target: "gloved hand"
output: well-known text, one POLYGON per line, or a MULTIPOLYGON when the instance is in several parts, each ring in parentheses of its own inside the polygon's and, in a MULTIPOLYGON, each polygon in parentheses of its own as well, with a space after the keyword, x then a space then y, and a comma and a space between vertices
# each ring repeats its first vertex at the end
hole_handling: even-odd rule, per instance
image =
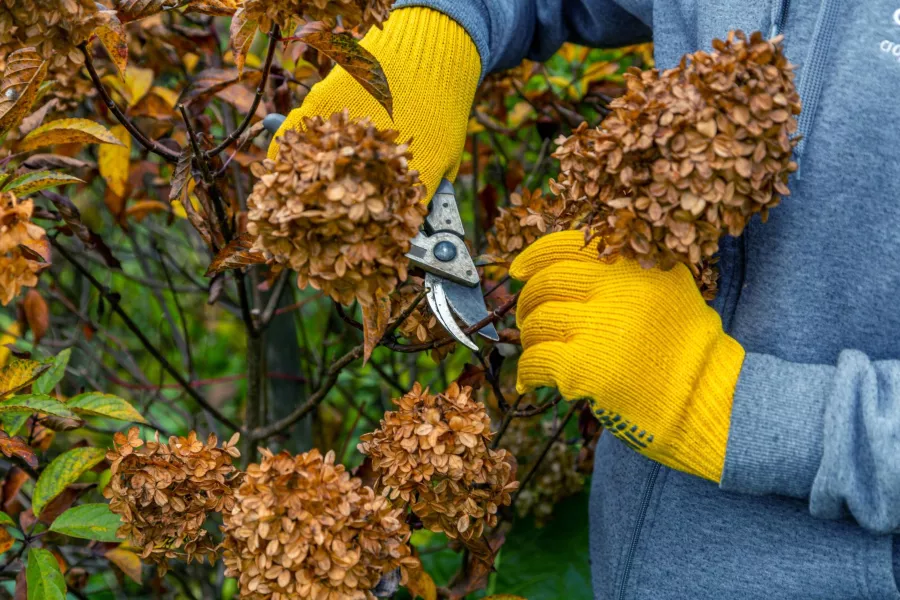
POLYGON ((277 139, 286 129, 301 129, 303 117, 321 116, 326 118, 347 108, 351 118, 369 117, 379 129, 391 128, 400 131, 399 142, 405 142, 412 138, 410 168, 417 170, 428 189, 427 198, 431 198, 442 178, 455 179, 465 143, 469 115, 481 70, 480 58, 473 41, 462 27, 448 16, 428 8, 414 7, 399 9, 392 13, 382 31, 374 27, 360 43, 378 59, 385 72, 393 97, 393 123, 386 111, 343 68, 337 67, 322 81, 314 86, 300 107, 290 113, 269 148, 269 157, 274 158, 277 152, 277 139))
POLYGON ((734 392, 745 354, 739 343, 724 333, 718 314, 704 302, 688 269, 681 265, 668 272, 644 269, 634 260, 620 259, 611 264, 599 262, 596 244, 585 246, 582 232, 568 231, 545 236, 528 248, 511 264, 511 276, 527 282, 518 303, 517 314, 524 350, 518 365, 518 392, 525 393, 541 386, 558 387, 565 399, 588 398, 603 427, 637 451, 664 465, 718 482, 723 468, 734 392))

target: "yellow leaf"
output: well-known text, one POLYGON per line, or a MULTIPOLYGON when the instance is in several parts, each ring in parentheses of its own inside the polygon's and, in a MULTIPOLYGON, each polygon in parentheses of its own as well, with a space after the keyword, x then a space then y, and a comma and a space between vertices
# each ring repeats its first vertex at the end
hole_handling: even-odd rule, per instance
POLYGON ((0 528, 0 555, 8 551, 14 544, 15 540, 7 530, 4 526, 3 528, 0 528))
POLYGON ((124 74, 127 68, 128 56, 128 40, 126 31, 124 25, 115 13, 111 11, 104 11, 106 14, 106 22, 95 30, 95 33, 106 50, 113 62, 116 66, 120 74, 124 74))
POLYGON ((139 556, 135 553, 120 546, 110 550, 105 553, 106 558, 120 569, 131 579, 141 585, 142 579, 142 565, 139 556))
POLYGON ((566 77, 555 75, 548 78, 551 83, 565 90, 570 86, 570 79, 566 77))
POLYGON ((199 62, 199 57, 197 54, 188 52, 182 56, 182 61, 188 73, 193 73, 196 67, 199 62))
POLYGON ((586 69, 580 80, 586 89, 592 82, 604 79, 618 72, 619 68, 619 64, 614 62, 596 62, 586 69))
POLYGON ((33 382, 41 373, 49 368, 49 365, 43 365, 36 361, 24 359, 14 359, 7 365, 0 369, 0 398, 16 392, 33 382))
POLYGON ((421 597, 425 600, 437 600, 437 591, 436 586, 431 576, 421 568, 410 569, 409 578, 406 586, 413 598, 421 597))
POLYGON ((485 131, 485 127, 480 123, 473 116, 469 121, 467 132, 470 135, 478 133, 485 131))
POLYGON ((11 355, 11 351, 6 345, 15 343, 22 333, 21 326, 17 321, 13 321, 0 336, 0 367, 5 365, 11 355))
POLYGON ((188 217, 185 209, 181 202, 176 200, 172 202, 172 207, 173 213, 176 217, 184 219, 188 217))
POLYGON ((178 102, 179 94, 172 90, 159 86, 155 86, 151 88, 150 93, 162 99, 170 108, 174 109, 178 102))
POLYGON ((101 176, 105 179, 110 190, 120 198, 125 197, 129 170, 131 147, 131 137, 123 125, 117 125, 110 130, 122 144, 118 146, 108 145, 101 146, 98 153, 98 165, 101 176))
POLYGON ((122 141, 102 125, 94 121, 87 119, 74 118, 56 120, 37 128, 30 133, 19 143, 17 150, 23 152, 58 144, 81 143, 123 145, 122 141))
POLYGON ((6 66, 0 86, 0 136, 19 124, 30 110, 37 96, 47 72, 48 65, 33 48, 24 48, 11 53, 6 60, 6 66))
POLYGON ((154 77, 154 73, 152 69, 140 68, 131 66, 126 69, 124 80, 128 95, 127 101, 129 107, 134 106, 148 93, 152 86, 154 77))
POLYGON ((516 104, 510 112, 508 116, 509 125, 512 127, 518 127, 528 118, 533 114, 533 107, 527 102, 523 101, 516 104))
POLYGON ((559 51, 560 55, 568 62, 571 63, 575 62, 578 63, 584 62, 590 50, 588 47, 578 45, 570 43, 565 43, 559 51))

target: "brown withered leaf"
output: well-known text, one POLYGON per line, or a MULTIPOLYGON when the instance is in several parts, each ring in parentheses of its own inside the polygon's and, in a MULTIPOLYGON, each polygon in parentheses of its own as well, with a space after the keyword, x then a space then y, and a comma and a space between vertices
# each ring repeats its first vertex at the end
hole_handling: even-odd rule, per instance
POLYGON ((35 154, 28 157, 22 164, 25 168, 36 171, 58 169, 93 169, 97 168, 96 163, 90 161, 58 154, 35 154))
POLYGON ((179 201, 183 204, 191 202, 186 199, 186 194, 191 175, 192 155, 191 151, 185 150, 179 159, 172 178, 169 199, 170 201, 179 201))
POLYGON ((462 600, 471 594, 487 587, 489 577, 492 571, 494 558, 505 541, 505 537, 503 533, 496 531, 490 534, 490 539, 482 538, 478 540, 478 545, 484 548, 484 552, 477 552, 470 548, 469 560, 462 570, 451 581, 447 597, 451 600, 462 600))
POLYGON ((17 466, 13 466, 8 472, 3 481, 2 490, 2 510, 12 515, 22 508, 17 499, 21 487, 31 478, 24 470, 17 466))
POLYGON ((26 569, 22 568, 18 573, 15 580, 15 587, 13 600, 27 600, 27 586, 26 569))
POLYGON ((22 303, 23 311, 30 330, 32 331, 34 343, 38 344, 45 334, 49 326, 49 311, 47 303, 38 291, 34 289, 30 289, 27 293, 22 303))
POLYGON ((187 6, 187 10, 193 12, 197 12, 213 16, 232 16, 236 11, 240 4, 239 0, 190 0, 187 6))
POLYGON ((27 240, 17 246, 23 255, 30 260, 40 263, 46 267, 50 267, 52 258, 51 247, 49 242, 45 237, 37 240, 27 240))
POLYGON ((207 101, 217 94, 237 84, 242 84, 253 87, 257 86, 261 80, 263 74, 258 70, 241 73, 236 69, 223 69, 211 68, 202 71, 193 77, 191 84, 184 92, 179 101, 183 104, 188 105, 197 100, 207 101))
POLYGON ((66 197, 55 193, 44 191, 43 195, 51 200, 73 234, 89 248, 95 250, 103 258, 105 263, 109 268, 120 269, 122 264, 113 254, 102 238, 82 223, 79 209, 66 197))
POLYGON ((254 19, 248 17, 245 10, 239 10, 232 20, 230 28, 230 41, 233 52, 235 65, 239 74, 243 72, 247 54, 249 51, 258 28, 258 22, 254 19))
POLYGON ((30 466, 36 469, 38 466, 38 460, 32 448, 19 437, 10 437, 5 431, 0 431, 0 450, 6 457, 17 457, 23 460, 30 466))
POLYGON ((363 319, 364 347, 364 364, 367 363, 372 353, 384 335, 387 329, 391 312, 391 307, 389 299, 384 296, 376 298, 374 303, 370 305, 364 304, 361 306, 363 319))
POLYGON ((34 48, 24 48, 11 53, 6 59, 6 66, 0 86, 0 135, 4 134, 17 125, 28 113, 47 74, 48 64, 41 57, 34 48))
POLYGON ((170 206, 160 201, 154 200, 142 200, 133 203, 126 208, 125 215, 132 218, 136 221, 141 221, 150 214, 162 212, 166 213, 171 212, 170 206))
POLYGON ((39 520, 42 523, 49 526, 58 517, 72 506, 75 502, 80 497, 89 491, 97 487, 97 483, 76 483, 66 487, 61 493, 54 498, 41 510, 39 520))
POLYGON ((213 259, 205 275, 207 277, 232 269, 240 268, 266 262, 266 257, 262 252, 250 250, 257 238, 249 233, 244 233, 224 247, 213 259))
POLYGON ((330 58, 343 68, 372 95, 375 100, 385 108, 389 116, 393 119, 393 101, 386 75, 377 59, 373 55, 360 45, 359 41, 348 33, 334 33, 330 31, 318 31, 302 36, 302 41, 330 58))
POLYGON ((183 3, 178 0, 115 0, 113 4, 122 22, 129 22, 146 18, 168 9, 172 9, 183 3))

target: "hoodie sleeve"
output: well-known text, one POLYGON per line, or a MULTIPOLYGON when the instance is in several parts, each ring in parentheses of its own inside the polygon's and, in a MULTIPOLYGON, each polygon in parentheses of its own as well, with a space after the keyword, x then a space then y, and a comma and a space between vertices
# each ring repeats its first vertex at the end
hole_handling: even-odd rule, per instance
POLYGON ((809 499, 810 512, 819 518, 836 519, 850 516, 865 529, 879 534, 900 533, 900 360, 875 361, 858 351, 848 350, 841 353, 836 365, 795 364, 767 355, 748 353, 735 392, 726 458, 721 484, 722 489, 754 494, 778 494, 809 499))
POLYGON ((597 47, 616 47, 650 40, 651 3, 643 0, 397 0, 393 9, 411 6, 424 6, 445 13, 463 26, 473 39, 482 59, 482 78, 489 73, 518 65, 522 59, 546 60, 566 41, 597 47))

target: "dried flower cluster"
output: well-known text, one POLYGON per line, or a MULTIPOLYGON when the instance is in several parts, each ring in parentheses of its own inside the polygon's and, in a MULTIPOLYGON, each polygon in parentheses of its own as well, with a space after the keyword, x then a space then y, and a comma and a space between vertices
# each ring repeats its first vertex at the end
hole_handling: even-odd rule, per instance
MULTIPOLYGON (((561 500, 584 490, 584 478, 577 470, 577 451, 558 439, 551 446, 528 485, 520 493, 515 507, 520 516, 532 514, 537 524, 542 527, 550 518, 555 507, 561 500)), ((517 459, 520 469, 527 473, 538 458, 548 438, 553 432, 553 423, 549 421, 536 423, 532 420, 516 419, 511 422, 500 444, 512 453, 517 459)))
POLYGON ((407 275, 408 260, 405 256, 427 213, 423 200, 425 189, 419 183, 417 172, 408 170, 408 144, 397 145, 398 134, 395 130, 379 131, 370 121, 350 121, 345 110, 326 120, 319 117, 305 120, 305 132, 288 131, 281 140, 277 158, 253 166, 253 173, 259 179, 248 200, 248 232, 258 237, 254 249, 263 251, 277 263, 297 271, 299 288, 312 285, 346 306, 356 299, 362 304, 372 306, 376 298, 388 296, 407 275))
POLYGON ((182 556, 189 562, 194 558, 214 557, 217 545, 208 537, 203 525, 211 512, 230 512, 235 503, 233 489, 238 481, 238 473, 231 461, 241 455, 237 449, 238 433, 219 448, 216 436, 211 434, 204 445, 193 431, 186 437, 170 437, 167 443, 160 443, 157 435, 154 441, 145 442, 139 438, 139 430, 135 426, 127 434, 117 433, 114 438, 114 447, 106 456, 111 462, 111 480, 103 493, 110 501, 110 509, 122 517, 123 524, 117 533, 142 551, 142 558, 158 563, 161 571, 165 572, 168 559, 182 556))
POLYGON ((237 15, 239 19, 258 22, 261 30, 269 31, 273 23, 279 25, 288 36, 300 23, 307 22, 321 21, 325 27, 330 29, 336 26, 339 16, 344 29, 351 29, 361 25, 364 28, 381 25, 388 17, 393 0, 244 0, 237 15))
POLYGON ((417 568, 419 559, 412 557, 408 542, 410 531, 401 510, 392 508, 388 501, 345 471, 343 465, 335 465, 333 451, 324 456, 316 449, 294 457, 286 452, 275 455, 264 449, 261 463, 250 465, 236 494, 237 501, 232 511, 224 517, 226 575, 239 577, 240 595, 245 600, 283 600, 306 598, 322 600, 373 599, 371 591, 383 576, 399 567, 417 568))
POLYGON ((386 412, 378 430, 362 436, 358 449, 371 458, 373 468, 379 476, 376 488, 393 499, 398 498, 412 503, 412 510, 431 531, 442 531, 451 538, 460 538, 465 542, 473 542, 481 538, 485 527, 496 525, 498 508, 511 503, 510 493, 519 485, 514 479, 513 458, 504 450, 490 449, 490 421, 483 404, 473 398, 472 389, 452 384, 444 394, 432 394, 417 383, 409 393, 394 401, 399 410, 386 412))
POLYGON ((792 69, 783 52, 781 37, 766 42, 759 32, 749 38, 741 32, 731 32, 726 41, 715 40, 712 52, 697 52, 684 58, 678 67, 664 72, 633 70, 626 75, 627 93, 611 103, 613 111, 597 129, 581 125, 568 139, 564 139, 554 156, 561 160, 561 177, 551 184, 552 191, 572 202, 571 222, 602 238, 601 257, 621 255, 637 259, 646 267, 657 265, 666 270, 681 262, 697 267, 701 260, 715 254, 721 234, 739 235, 752 215, 760 213, 763 219, 788 191, 787 178, 797 167, 792 158, 800 104, 792 69))
MULTIPOLYGON (((425 301, 420 301, 414 310, 397 328, 397 333, 411 342, 417 344, 431 343, 449 338, 445 329, 441 326, 425 301)), ((417 277, 410 277, 406 283, 400 286, 391 298, 391 311, 390 322, 395 321, 416 298, 424 287, 424 279, 417 277)), ((456 348, 456 342, 435 347, 431 352, 432 359, 437 363, 453 353, 456 348)))
POLYGON ((30 221, 34 207, 31 199, 19 200, 12 192, 0 193, 0 304, 6 305, 25 287, 34 287, 37 283, 37 275, 47 265, 36 259, 35 253, 41 254, 34 246, 46 244, 45 230, 30 221), (32 250, 23 251, 23 246, 32 250))
POLYGON ((530 192, 526 189, 521 193, 511 194, 509 207, 501 208, 494 222, 494 231, 487 233, 488 253, 501 259, 510 262, 526 247, 542 236, 562 229, 560 218, 564 215, 567 203, 563 196, 544 196, 540 189, 530 192))
POLYGON ((104 23, 108 15, 95 0, 1 0, 0 5, 0 71, 4 70, 7 56, 18 49, 33 46, 44 59, 50 61, 47 79, 55 81, 52 91, 53 95, 72 104, 87 96, 93 88, 89 80, 78 75, 85 58, 76 46, 88 40, 95 29, 104 23))

